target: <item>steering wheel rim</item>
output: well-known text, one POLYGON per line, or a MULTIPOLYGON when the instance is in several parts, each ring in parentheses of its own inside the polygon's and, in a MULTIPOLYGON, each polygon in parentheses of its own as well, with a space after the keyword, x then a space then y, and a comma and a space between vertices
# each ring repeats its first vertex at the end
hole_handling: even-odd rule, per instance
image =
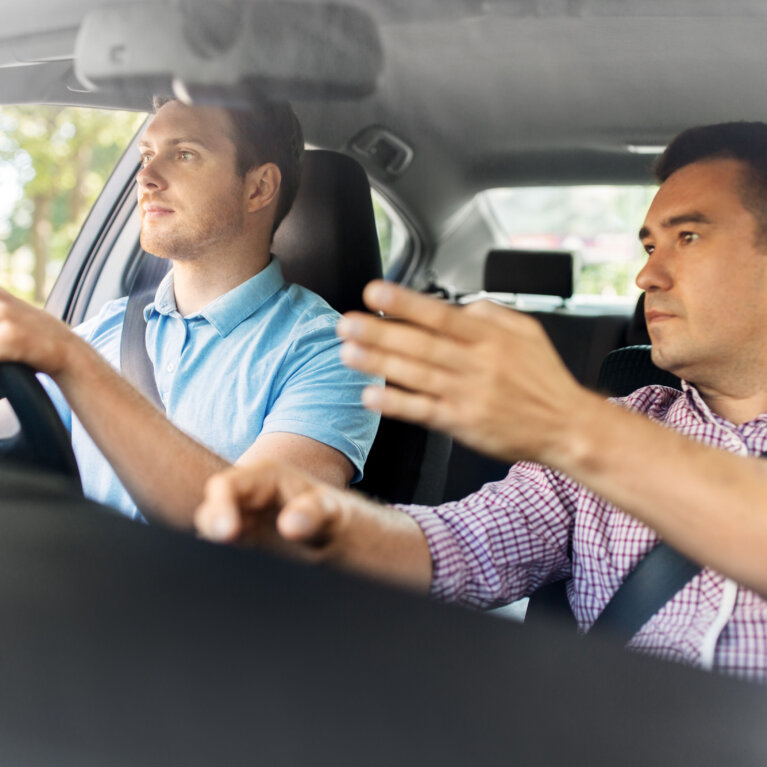
POLYGON ((81 490, 82 486, 78 466, 72 449, 70 435, 51 400, 37 378, 34 370, 27 365, 11 362, 0 362, 0 398, 7 399, 15 414, 20 426, 18 433, 0 440, 0 460, 28 465, 67 477, 81 490))

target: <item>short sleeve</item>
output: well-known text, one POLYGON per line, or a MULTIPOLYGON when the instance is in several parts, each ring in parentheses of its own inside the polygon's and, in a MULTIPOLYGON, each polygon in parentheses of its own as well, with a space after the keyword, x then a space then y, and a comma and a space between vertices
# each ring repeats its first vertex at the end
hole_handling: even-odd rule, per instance
POLYGON ((365 409, 361 401, 362 389, 378 379, 346 368, 340 360, 340 342, 335 333, 335 318, 326 316, 317 319, 292 342, 285 358, 285 370, 281 371, 275 398, 268 414, 264 420, 262 433, 289 432, 309 437, 335 448, 347 456, 355 468, 354 483, 361 478, 364 464, 377 429, 380 416, 365 409))

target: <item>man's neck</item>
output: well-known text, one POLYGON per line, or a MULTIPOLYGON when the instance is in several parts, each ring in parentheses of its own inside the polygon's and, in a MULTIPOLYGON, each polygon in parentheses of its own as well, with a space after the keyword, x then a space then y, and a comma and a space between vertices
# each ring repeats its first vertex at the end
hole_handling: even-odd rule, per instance
POLYGON ((704 385, 697 385, 698 390, 709 408, 719 416, 736 425, 742 424, 752 420, 763 413, 767 413, 767 390, 758 390, 750 391, 746 389, 735 393, 724 392, 704 385))
POLYGON ((262 253, 256 254, 252 252, 238 257, 220 253, 215 257, 199 258, 192 260, 177 259, 173 261, 173 285, 177 309, 182 316, 188 316, 199 311, 220 296, 228 292, 260 272, 269 264, 270 255, 268 248, 262 253))

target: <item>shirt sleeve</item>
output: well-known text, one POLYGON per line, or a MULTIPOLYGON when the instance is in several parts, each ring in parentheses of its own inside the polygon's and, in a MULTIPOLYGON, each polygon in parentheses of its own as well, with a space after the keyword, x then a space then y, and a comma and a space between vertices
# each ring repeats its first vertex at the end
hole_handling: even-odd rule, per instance
POLYGON ((352 482, 357 482, 362 476, 363 467, 378 427, 380 415, 366 410, 360 401, 364 386, 379 380, 347 368, 339 358, 340 342, 335 333, 335 321, 325 319, 294 339, 285 357, 289 370, 281 378, 274 401, 263 423, 262 433, 284 432, 301 434, 333 447, 345 455, 354 466, 355 472, 352 482))
POLYGON ((529 595, 546 583, 569 577, 571 573, 569 543, 572 533, 579 486, 567 477, 537 464, 523 462, 514 465, 504 480, 486 484, 480 490, 461 500, 444 504, 436 508, 420 506, 399 506, 421 526, 429 544, 433 568, 431 595, 436 598, 482 608, 497 607, 529 595))

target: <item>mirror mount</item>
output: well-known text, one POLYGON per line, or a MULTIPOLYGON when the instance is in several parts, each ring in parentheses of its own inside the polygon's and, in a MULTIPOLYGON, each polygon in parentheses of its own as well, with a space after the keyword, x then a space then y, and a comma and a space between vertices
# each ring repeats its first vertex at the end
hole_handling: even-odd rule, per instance
POLYGON ((334 3, 287 0, 280 2, 195 2, 129 2, 92 10, 85 17, 77 37, 75 49, 75 76, 90 89, 109 88, 126 96, 150 98, 153 93, 172 94, 184 102, 236 105, 254 88, 268 96, 289 99, 363 98, 375 90, 384 62, 378 29, 373 19, 360 8, 334 3))

